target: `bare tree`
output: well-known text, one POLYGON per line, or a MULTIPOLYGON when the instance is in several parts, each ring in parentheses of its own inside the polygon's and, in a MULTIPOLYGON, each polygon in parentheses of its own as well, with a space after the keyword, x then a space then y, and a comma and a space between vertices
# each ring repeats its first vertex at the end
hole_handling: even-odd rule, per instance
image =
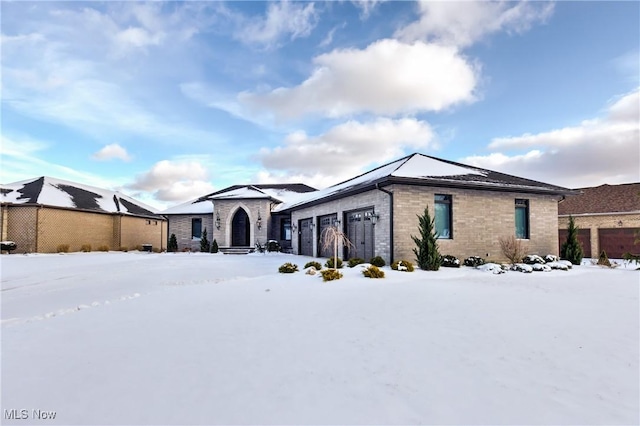
POLYGON ((337 269, 338 249, 339 244, 348 248, 356 248, 353 244, 348 238, 346 234, 336 226, 330 226, 325 228, 324 228, 321 234, 321 242, 323 250, 325 250, 333 248, 334 252, 334 268, 332 269, 337 269))

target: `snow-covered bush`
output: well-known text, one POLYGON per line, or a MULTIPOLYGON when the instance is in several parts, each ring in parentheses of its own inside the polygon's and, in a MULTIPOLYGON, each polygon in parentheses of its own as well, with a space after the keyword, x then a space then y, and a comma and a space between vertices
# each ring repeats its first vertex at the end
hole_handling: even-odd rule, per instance
POLYGON ((527 255, 522 259, 522 263, 529 264, 529 265, 538 264, 544 264, 546 263, 544 259, 540 256, 536 255, 527 255))
POLYGON ((286 263, 279 267, 279 272, 282 273, 293 273, 298 271, 298 266, 289 262, 286 263))
POLYGON ((267 243, 267 251, 270 252, 280 252, 281 250, 281 248, 277 240, 269 240, 267 243))
POLYGON ((551 267, 545 264, 535 263, 530 265, 533 269, 535 271, 549 272, 553 269, 551 267))
POLYGON ((306 269, 312 267, 316 269, 316 270, 320 270, 322 269, 322 265, 319 262, 315 261, 310 261, 305 264, 304 269, 306 269))
POLYGON ((360 264, 366 263, 365 262, 365 260, 361 258, 352 258, 348 260, 348 265, 351 269, 352 268, 360 264))
POLYGON ((323 281, 330 281, 339 279, 343 277, 342 273, 335 269, 327 269, 320 271, 320 272, 323 278, 323 281))
POLYGON ((385 275, 383 271, 376 266, 372 265, 362 271, 363 275, 368 278, 384 278, 385 275))
POLYGON ((325 264, 326 268, 336 269, 340 269, 343 267, 343 263, 341 259, 340 258, 330 257, 325 264))
POLYGON ((533 266, 522 263, 516 263, 511 266, 511 270, 519 272, 528 273, 532 273, 533 271, 533 266))
POLYGON ((560 260, 562 261, 549 262, 545 265, 547 266, 554 270, 562 270, 567 271, 572 268, 570 267, 572 266, 571 262, 564 260, 560 260))
POLYGON ((469 257, 464 260, 464 266, 475 267, 485 264, 485 260, 482 258, 478 256, 472 256, 470 257, 469 257))
POLYGON ((446 255, 442 257, 441 262, 441 266, 446 267, 454 267, 459 268, 460 266, 460 261, 457 257, 450 255, 446 255))
POLYGON ((83 252, 90 252, 92 251, 92 247, 91 244, 83 244, 80 251, 83 252))
POLYGON ((378 256, 376 256, 372 258, 371 259, 369 263, 370 263, 375 266, 380 267, 381 267, 385 266, 386 262, 385 261, 382 257, 378 256))
POLYGON ((414 266, 411 261, 403 260, 398 260, 400 261, 396 261, 391 264, 391 268, 398 271, 413 272, 414 270, 414 266))
POLYGON ((544 259, 546 263, 553 262, 555 262, 559 260, 559 257, 554 255, 549 254, 545 256, 544 259))
POLYGON ((494 274, 502 274, 506 272, 506 269, 501 265, 494 263, 485 263, 487 264, 482 264, 477 266, 476 268, 481 271, 486 272, 490 272, 494 274))
POLYGON ((57 246, 57 252, 60 253, 65 253, 69 252, 69 248, 70 248, 69 244, 61 244, 57 246))
POLYGON ((315 267, 311 266, 305 269, 305 274, 308 275, 316 275, 318 271, 315 267))

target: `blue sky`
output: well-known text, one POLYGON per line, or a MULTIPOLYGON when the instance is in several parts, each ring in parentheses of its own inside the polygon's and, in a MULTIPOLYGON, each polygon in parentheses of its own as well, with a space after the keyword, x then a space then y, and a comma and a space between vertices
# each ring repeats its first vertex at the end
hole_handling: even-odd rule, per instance
POLYGON ((119 190, 161 209, 234 184, 299 181, 321 189, 414 151, 569 187, 640 181, 639 103, 640 3, 636 2, 315 2, 2 2, 2 138, 0 182, 7 183, 44 175, 119 190))

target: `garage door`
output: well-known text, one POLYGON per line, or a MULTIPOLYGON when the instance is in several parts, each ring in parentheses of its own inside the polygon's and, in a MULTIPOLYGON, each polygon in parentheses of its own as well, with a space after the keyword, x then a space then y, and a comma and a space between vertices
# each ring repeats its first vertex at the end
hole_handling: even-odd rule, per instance
MULTIPOLYGON (((578 229, 578 240, 582 246, 585 259, 586 258, 592 258, 591 247, 591 229, 578 229)), ((568 231, 565 229, 561 229, 559 232, 559 251, 567 238, 568 231)))
POLYGON ((327 227, 333 226, 337 219, 337 213, 328 215, 322 216, 318 218, 319 231, 318 229, 318 256, 323 257, 329 257, 333 256, 334 248, 332 247, 323 248, 325 242, 322 240, 323 232, 327 227))
POLYGON ((355 258, 361 258, 369 261, 374 255, 374 242, 373 225, 370 219, 373 213, 373 209, 367 209, 358 211, 350 212, 346 214, 347 228, 347 236, 354 247, 349 247, 346 259, 355 258))
POLYGON ((298 228, 299 226, 299 254, 309 256, 313 256, 313 230, 311 226, 312 222, 311 218, 299 220, 298 228))
POLYGON ((636 254, 640 251, 640 244, 634 246, 635 234, 639 229, 627 228, 613 228, 609 229, 598 229, 600 250, 606 251, 608 257, 617 259, 622 258, 623 254, 629 252, 636 254))

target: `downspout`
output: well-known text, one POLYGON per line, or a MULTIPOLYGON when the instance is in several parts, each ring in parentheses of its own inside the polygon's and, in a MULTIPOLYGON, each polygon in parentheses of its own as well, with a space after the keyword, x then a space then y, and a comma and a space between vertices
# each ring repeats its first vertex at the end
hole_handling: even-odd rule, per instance
POLYGON ((389 233, 390 239, 390 263, 394 262, 394 208, 393 210, 394 202, 394 196, 393 192, 384 189, 379 186, 379 183, 376 183, 376 189, 377 189, 389 195, 390 203, 389 209, 390 225, 390 229, 389 233))

